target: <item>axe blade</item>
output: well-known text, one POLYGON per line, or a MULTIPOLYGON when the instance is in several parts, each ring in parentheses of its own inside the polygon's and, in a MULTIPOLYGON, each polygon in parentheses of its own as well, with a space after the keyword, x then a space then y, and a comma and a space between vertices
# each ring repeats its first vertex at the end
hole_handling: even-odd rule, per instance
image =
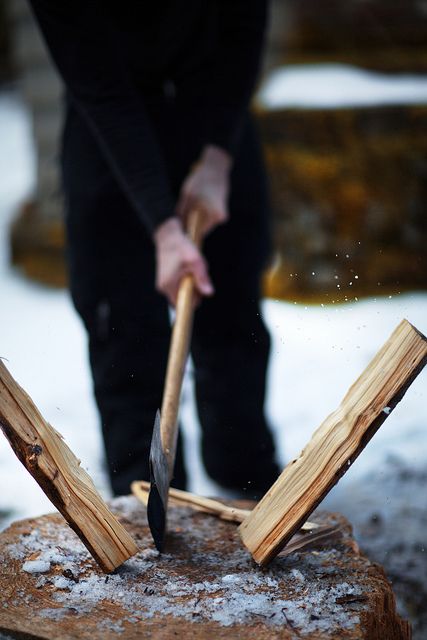
POLYGON ((150 488, 147 507, 147 516, 150 529, 155 545, 159 552, 163 552, 166 530, 166 520, 170 479, 172 470, 169 467, 168 458, 164 450, 162 445, 160 425, 161 421, 160 411, 157 411, 153 430, 149 460, 150 476, 150 488))

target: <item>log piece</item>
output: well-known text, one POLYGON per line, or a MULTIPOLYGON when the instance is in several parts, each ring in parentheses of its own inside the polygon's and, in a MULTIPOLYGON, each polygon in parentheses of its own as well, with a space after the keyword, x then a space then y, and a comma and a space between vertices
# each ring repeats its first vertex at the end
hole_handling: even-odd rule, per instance
POLYGON ((0 427, 18 458, 37 482, 51 501, 82 541, 104 571, 112 571, 137 552, 136 543, 111 512, 96 490, 91 478, 55 429, 45 421, 31 399, 13 378, 0 359, 0 427))
MULTIPOLYGON (((222 501, 202 496, 186 491, 169 487, 169 499, 174 505, 190 507, 195 510, 214 515, 224 520, 232 522, 241 523, 252 511, 248 509, 242 509, 228 506, 222 501)), ((150 482, 139 480, 131 483, 131 492, 147 507, 150 482)), ((301 530, 310 531, 319 527, 317 523, 307 521, 302 525, 301 530)))
MULTIPOLYGON (((169 488, 169 502, 178 506, 187 507, 200 512, 209 514, 229 522, 240 523, 250 514, 251 510, 227 506, 221 501, 203 497, 186 491, 169 488)), ((282 551, 280 555, 284 556, 299 550, 324 546, 341 538, 342 532, 339 526, 330 526, 306 521, 282 551)), ((131 485, 132 494, 147 507, 150 483, 145 481, 134 481, 131 485)))
POLYGON ((135 640, 140 638, 206 640, 292 640, 301 637, 308 640, 409 640, 409 626, 397 616, 392 591, 381 568, 360 555, 350 533, 350 527, 341 516, 316 512, 316 520, 323 525, 338 526, 345 532, 339 543, 318 551, 308 551, 277 559, 267 571, 258 568, 243 548, 235 524, 171 504, 169 510, 169 550, 160 556, 153 548, 144 507, 133 496, 113 500, 112 508, 140 543, 140 552, 114 573, 104 576, 58 514, 15 523, 0 535, 0 556, 2 560, 0 579, 0 630, 14 638, 25 637, 48 640, 135 640), (35 573, 37 567, 45 571, 35 573))
POLYGON ((404 394, 409 386, 427 362, 427 339, 407 321, 403 320, 398 326, 365 370, 349 390, 338 409, 329 416, 316 431, 298 458, 289 463, 272 487, 240 526, 242 540, 258 564, 265 565, 275 557, 307 519, 316 507, 349 468, 404 394))

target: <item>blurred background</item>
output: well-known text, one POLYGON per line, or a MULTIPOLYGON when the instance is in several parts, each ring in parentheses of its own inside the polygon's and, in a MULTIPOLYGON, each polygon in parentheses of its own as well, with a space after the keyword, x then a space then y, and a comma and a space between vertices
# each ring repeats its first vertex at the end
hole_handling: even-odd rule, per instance
MULTIPOLYGON (((262 76, 253 106, 259 125, 271 183, 275 253, 263 284, 266 296, 263 309, 272 337, 267 409, 276 437, 282 464, 299 453, 315 428, 338 405, 345 392, 404 316, 426 334, 427 328, 427 0, 272 0, 270 27, 262 76)), ((29 392, 45 417, 62 433, 105 497, 110 495, 103 466, 103 453, 87 362, 85 335, 66 292, 61 193, 57 162, 61 120, 61 86, 41 40, 25 0, 0 0, 0 355, 20 384, 29 392)), ((397 594, 400 612, 414 623, 414 638, 427 638, 427 428, 426 375, 424 371, 360 457, 322 506, 348 515, 360 545, 370 558, 383 564, 397 594)), ((50 504, 13 455, 4 437, 0 442, 0 528, 14 519, 52 510, 50 504)), ((192 472, 191 490, 206 495, 220 493, 202 469, 198 452, 198 425, 192 401, 191 370, 185 385, 182 412, 187 460, 192 472)))
MULTIPOLYGON (((323 298, 344 299, 346 295, 377 294, 379 286, 392 293, 407 288, 425 288, 427 275, 427 220, 424 210, 427 193, 427 82, 424 74, 427 67, 427 3, 422 0, 332 0, 320 3, 315 0, 273 0, 269 36, 261 85, 254 106, 258 116, 271 181, 277 255, 266 281, 266 293, 274 297, 323 298)), ((56 158, 61 124, 61 85, 49 61, 25 0, 1 0, 0 65, 2 81, 13 80, 31 114, 36 154, 36 183, 34 193, 19 205, 10 236, 12 262, 30 276, 53 285, 64 285, 62 210, 56 158)))

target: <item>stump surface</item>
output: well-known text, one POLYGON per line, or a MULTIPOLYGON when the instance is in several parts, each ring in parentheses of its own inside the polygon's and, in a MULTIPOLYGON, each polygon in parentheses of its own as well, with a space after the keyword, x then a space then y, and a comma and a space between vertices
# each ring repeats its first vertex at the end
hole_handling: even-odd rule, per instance
POLYGON ((241 544, 236 525, 219 520, 211 516, 172 506, 169 512, 169 543, 166 554, 159 556, 153 547, 144 508, 134 497, 113 500, 113 509, 139 543, 140 552, 109 576, 101 572, 80 541, 59 515, 52 514, 15 523, 0 535, 0 632, 12 637, 55 640, 88 639, 95 640, 153 638, 164 640, 181 637, 193 640, 213 638, 270 640, 302 638, 316 640, 342 639, 397 640, 410 638, 409 626, 397 616, 393 593, 380 566, 372 564, 358 552, 346 520, 335 514, 315 514, 317 522, 340 523, 346 532, 337 547, 311 550, 276 559, 266 570, 259 569, 241 544))

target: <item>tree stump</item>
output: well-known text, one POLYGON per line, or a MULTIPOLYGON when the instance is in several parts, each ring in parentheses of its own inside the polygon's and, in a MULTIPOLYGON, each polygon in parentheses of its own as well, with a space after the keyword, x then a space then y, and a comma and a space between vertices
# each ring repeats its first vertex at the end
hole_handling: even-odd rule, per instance
POLYGON ((340 515, 316 513, 316 521, 327 524, 340 524, 344 534, 339 544, 276 558, 267 570, 258 569, 242 546, 235 524, 184 508, 171 506, 169 512, 169 548, 161 556, 154 550, 143 507, 134 497, 114 499, 111 507, 139 542, 140 552, 111 575, 103 575, 78 539, 57 514, 16 522, 0 535, 1 576, 0 631, 12 637, 54 640, 89 639, 94 640, 154 638, 166 640, 178 637, 193 639, 291 640, 302 637, 307 640, 327 640, 332 639, 406 640, 410 638, 410 626, 396 615, 394 595, 382 569, 360 554, 345 520, 340 515))

